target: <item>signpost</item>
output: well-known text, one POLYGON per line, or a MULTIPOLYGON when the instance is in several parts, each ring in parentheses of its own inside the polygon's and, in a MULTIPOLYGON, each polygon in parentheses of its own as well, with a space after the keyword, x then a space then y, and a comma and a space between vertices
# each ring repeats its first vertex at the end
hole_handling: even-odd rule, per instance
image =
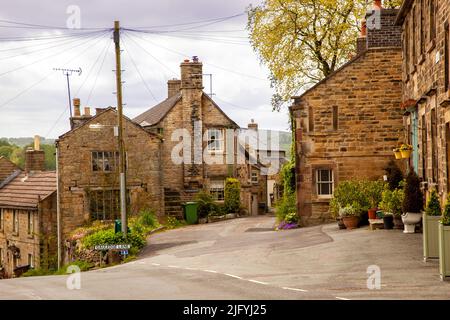
POLYGON ((94 250, 99 251, 100 257, 100 266, 101 268, 103 257, 103 251, 119 251, 120 255, 127 256, 129 253, 129 249, 131 248, 131 244, 116 244, 114 245, 98 245, 94 246, 94 250))

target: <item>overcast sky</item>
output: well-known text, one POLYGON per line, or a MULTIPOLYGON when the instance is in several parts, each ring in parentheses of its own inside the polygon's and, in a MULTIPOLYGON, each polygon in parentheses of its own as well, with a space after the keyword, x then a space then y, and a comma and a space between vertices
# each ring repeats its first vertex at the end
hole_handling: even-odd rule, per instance
MULTIPOLYGON (((67 21, 71 16, 67 11, 69 6, 75 5, 80 8, 81 28, 112 27, 114 20, 119 20, 123 28, 144 28, 138 30, 177 31, 166 33, 122 33, 122 68, 126 70, 123 74, 124 108, 125 116, 134 117, 167 97, 166 80, 179 77, 179 64, 185 58, 197 55, 204 64, 203 73, 213 73, 213 87, 214 99, 229 116, 244 128, 252 118, 264 129, 288 130, 287 107, 279 113, 271 111, 270 99, 273 92, 267 79, 268 71, 259 62, 248 41, 245 29, 247 19, 245 15, 215 23, 205 22, 193 24, 189 23, 242 14, 250 3, 256 4, 261 0, 190 0, 114 1, 108 0, 52 1, 48 0, 32 1, 16 0, 11 2, 2 1, 0 19, 31 24, 66 27, 67 21)), ((63 73, 51 70, 56 67, 83 70, 81 76, 75 74, 70 78, 72 97, 80 97, 82 106, 103 107, 116 105, 114 69, 114 46, 109 36, 100 34, 93 34, 76 38, 59 38, 46 40, 5 42, 1 38, 16 37, 50 37, 68 34, 67 30, 56 30, 4 27, 13 25, 0 20, 0 138, 40 135, 49 138, 58 137, 69 129, 69 117, 66 81, 63 73)), ((209 77, 204 77, 205 92, 210 93, 209 77)), ((76 33, 90 33, 98 29, 88 29, 76 33)))

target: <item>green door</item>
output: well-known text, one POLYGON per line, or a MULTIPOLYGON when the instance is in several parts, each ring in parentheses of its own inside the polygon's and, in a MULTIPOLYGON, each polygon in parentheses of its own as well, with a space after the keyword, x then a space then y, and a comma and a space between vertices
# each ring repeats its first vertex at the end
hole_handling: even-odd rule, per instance
POLYGON ((412 159, 412 164, 416 173, 419 174, 418 170, 419 166, 419 150, 418 129, 418 113, 416 109, 414 109, 411 113, 411 145, 413 146, 412 159))

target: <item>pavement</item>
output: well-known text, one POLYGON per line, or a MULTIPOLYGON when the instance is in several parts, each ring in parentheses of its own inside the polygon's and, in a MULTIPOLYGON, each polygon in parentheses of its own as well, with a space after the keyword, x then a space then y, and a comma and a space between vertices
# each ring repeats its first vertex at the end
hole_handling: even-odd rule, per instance
POLYGON ((212 224, 190 226, 155 234, 148 238, 148 245, 137 260, 122 265, 81 273, 80 278, 80 289, 69 290, 67 286, 68 276, 53 276, 0 280, 0 299, 194 299, 272 300, 276 299, 299 300, 321 299, 330 300, 381 299, 450 299, 450 283, 439 280, 438 261, 423 262, 422 253, 422 234, 405 234, 397 230, 379 230, 371 231, 365 228, 350 231, 338 229, 336 224, 278 232, 273 231, 275 217, 262 216, 230 220, 212 224), (380 278, 373 277, 379 272, 380 278))

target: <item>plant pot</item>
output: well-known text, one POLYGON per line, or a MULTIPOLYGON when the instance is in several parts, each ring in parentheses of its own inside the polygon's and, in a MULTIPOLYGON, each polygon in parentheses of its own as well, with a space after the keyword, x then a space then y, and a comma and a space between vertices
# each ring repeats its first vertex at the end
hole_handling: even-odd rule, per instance
POLYGON ((377 208, 371 208, 373 209, 369 209, 368 212, 368 219, 373 220, 377 219, 377 214, 376 216, 377 208))
POLYGON ((396 152, 394 150, 395 159, 400 160, 398 159, 402 159, 402 153, 400 151, 396 152))
POLYGON ((412 151, 413 150, 400 150, 402 158, 405 159, 410 158, 412 151))
POLYGON ((445 226, 439 223, 439 264, 440 274, 441 280, 450 280, 450 226, 445 226))
POLYGON ((394 225, 394 217, 391 215, 386 215, 383 217, 384 229, 393 229, 394 225))
POLYGON ((346 228, 349 230, 356 229, 358 228, 358 224, 360 219, 356 216, 349 216, 347 217, 343 217, 342 219, 346 228))
POLYGON ((394 229, 399 230, 403 230, 404 228, 404 226, 401 216, 394 216, 394 229))
POLYGON ((344 223, 342 218, 338 218, 337 221, 338 221, 338 225, 339 229, 344 230, 342 229, 346 229, 346 227, 344 223))
POLYGON ((429 259, 439 259, 439 224, 440 216, 430 216, 424 213, 422 218, 423 220, 423 243, 424 261, 427 261, 429 259))

